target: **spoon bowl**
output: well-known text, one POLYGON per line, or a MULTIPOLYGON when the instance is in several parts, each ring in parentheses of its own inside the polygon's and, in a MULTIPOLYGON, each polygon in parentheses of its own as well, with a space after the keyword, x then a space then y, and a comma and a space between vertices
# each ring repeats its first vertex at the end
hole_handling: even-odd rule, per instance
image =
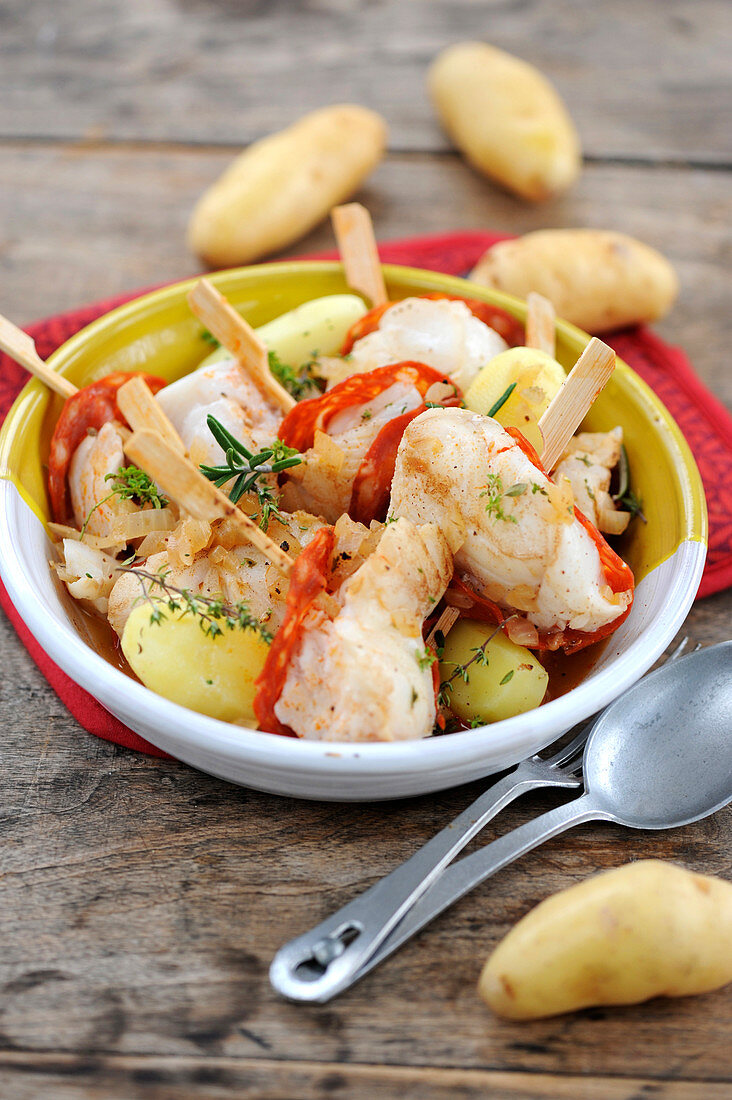
POLYGON ((732 782, 732 641, 704 649, 667 665, 636 684, 610 706, 596 722, 586 745, 583 768, 587 792, 597 809, 616 822, 637 829, 662 829, 681 826, 708 816, 730 801, 732 782))

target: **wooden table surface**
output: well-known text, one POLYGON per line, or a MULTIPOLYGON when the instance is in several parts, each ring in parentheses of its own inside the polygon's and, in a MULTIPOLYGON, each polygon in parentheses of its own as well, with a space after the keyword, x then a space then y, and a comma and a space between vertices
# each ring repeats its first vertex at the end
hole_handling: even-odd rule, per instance
MULTIPOLYGON (((722 1098, 732 1075, 729 1000, 723 993, 518 1025, 499 1021, 478 1000, 474 988, 484 957, 518 918, 549 893, 632 858, 659 855, 700 871, 730 876, 730 812, 665 835, 633 833, 602 824, 551 842, 468 897, 357 987, 325 1007, 295 1007, 274 996, 266 972, 274 950, 395 866, 477 794, 482 784, 394 804, 346 805, 299 802, 239 789, 180 765, 139 755, 91 737, 68 715, 3 619, 0 714, 3 732, 0 879, 0 1095, 8 1100, 108 1097, 417 1098, 722 1098)), ((190 275, 200 269, 185 247, 184 228, 193 203, 240 146, 326 102, 354 100, 383 111, 391 126, 390 153, 358 196, 372 209, 380 238, 474 227, 519 232, 546 226, 589 225, 626 231, 662 249, 676 265, 682 282, 680 301, 658 331, 687 350, 702 379, 724 400, 732 401, 728 281, 731 152, 724 94, 728 97, 730 8, 721 0, 571 2, 288 0, 105 0, 0 0, 0 310, 22 323, 133 288, 190 275), (543 206, 527 206, 477 177, 447 146, 423 91, 425 68, 441 46, 466 38, 485 38, 536 63, 553 79, 572 107, 588 160, 572 193, 543 206)), ((728 637, 732 602, 727 592, 695 605, 687 629, 704 644, 728 637)), ((526 798, 486 834, 513 826, 559 800, 548 795, 526 798)), ((324 225, 289 252, 331 246, 330 230, 324 225)))

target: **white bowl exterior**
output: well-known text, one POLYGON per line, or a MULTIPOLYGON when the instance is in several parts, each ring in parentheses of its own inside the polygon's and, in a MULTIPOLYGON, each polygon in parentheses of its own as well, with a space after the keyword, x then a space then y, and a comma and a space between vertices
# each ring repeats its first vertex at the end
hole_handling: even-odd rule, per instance
POLYGON ((678 632, 698 590, 707 549, 702 542, 684 541, 674 554, 639 583, 630 616, 611 637, 591 675, 568 694, 540 708, 490 726, 421 741, 378 744, 346 744, 302 741, 227 724, 193 712, 156 695, 114 668, 85 643, 70 620, 47 564, 53 552, 43 526, 10 481, 0 481, 0 528, 4 533, 0 554, 0 574, 17 611, 48 655, 72 678, 136 733, 175 757, 203 771, 238 784, 286 796, 337 801, 372 801, 424 794, 480 778, 514 764, 556 740, 562 733, 612 701, 648 669, 678 632))

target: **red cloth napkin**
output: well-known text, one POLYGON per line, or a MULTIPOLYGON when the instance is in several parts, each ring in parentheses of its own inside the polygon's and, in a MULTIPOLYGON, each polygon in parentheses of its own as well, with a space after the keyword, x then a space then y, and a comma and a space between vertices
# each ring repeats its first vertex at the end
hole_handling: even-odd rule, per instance
MULTIPOLYGON (((732 585, 732 417, 698 380, 682 350, 667 345, 645 327, 616 332, 608 341, 623 359, 653 388, 677 421, 694 454, 705 485, 710 523, 709 553, 699 593, 700 598, 732 585)), ((26 647, 56 693, 85 729, 102 738, 157 756, 166 756, 118 721, 51 661, 25 626, 0 583, 0 601, 26 647)), ((466 232, 390 242, 378 248, 382 261, 465 276, 486 248, 506 235, 466 232)), ((96 317, 144 292, 139 291, 36 323, 27 328, 43 358, 96 317)), ((0 353, 0 423, 27 377, 25 371, 0 353)), ((336 258, 336 252, 298 258, 336 258)))

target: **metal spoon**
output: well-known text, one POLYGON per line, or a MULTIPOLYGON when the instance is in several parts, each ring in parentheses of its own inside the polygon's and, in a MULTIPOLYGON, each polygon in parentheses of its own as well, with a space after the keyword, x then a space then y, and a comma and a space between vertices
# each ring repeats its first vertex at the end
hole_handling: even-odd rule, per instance
POLYGON ((376 950, 354 970, 348 955, 348 943, 357 942, 360 928, 356 922, 339 930, 339 938, 346 948, 330 960, 314 960, 308 952, 308 936, 301 937, 279 951, 270 970, 270 981, 279 992, 293 1000, 323 1003, 355 982, 444 910, 492 874, 550 838, 580 823, 600 819, 639 829, 663 829, 681 826, 708 816, 732 800, 732 641, 702 650, 665 666, 641 681, 608 707, 594 725, 586 746, 583 765, 586 791, 579 799, 559 807, 518 828, 447 868, 376 950))

